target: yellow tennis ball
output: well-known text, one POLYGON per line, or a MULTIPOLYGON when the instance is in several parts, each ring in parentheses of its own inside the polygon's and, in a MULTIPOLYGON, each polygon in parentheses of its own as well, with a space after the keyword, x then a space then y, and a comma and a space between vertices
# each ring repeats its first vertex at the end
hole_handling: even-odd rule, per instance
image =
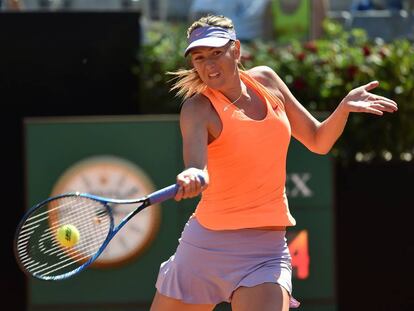
POLYGON ((80 238, 80 234, 77 228, 73 225, 67 224, 69 225, 64 225, 58 228, 57 233, 57 239, 62 246, 67 247, 72 247, 77 244, 80 238))

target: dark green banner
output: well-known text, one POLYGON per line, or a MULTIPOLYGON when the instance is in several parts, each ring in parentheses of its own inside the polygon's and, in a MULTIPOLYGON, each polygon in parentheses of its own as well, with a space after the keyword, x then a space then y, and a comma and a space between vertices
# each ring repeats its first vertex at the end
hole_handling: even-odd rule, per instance
MULTIPOLYGON (((92 192, 99 195, 121 198, 138 197, 151 191, 174 183, 176 175, 183 167, 181 152, 181 138, 177 116, 62 118, 28 119, 25 123, 25 148, 27 195, 28 207, 54 194, 70 191, 92 192)), ((59 282, 29 281, 29 310, 111 310, 115 311, 148 310, 155 291, 155 283, 160 264, 174 253, 184 224, 193 211, 197 200, 193 199, 177 203, 173 199, 151 209, 153 212, 139 214, 119 232, 120 237, 113 240, 95 266, 68 280, 59 282)), ((302 302, 302 311, 321 310, 331 311, 336 310, 333 247, 332 167, 330 157, 314 155, 293 140, 289 150, 287 190, 291 211, 297 221, 297 226, 288 230, 288 240, 294 267, 294 296, 302 302)), ((215 310, 229 310, 229 305, 219 305, 215 310)))

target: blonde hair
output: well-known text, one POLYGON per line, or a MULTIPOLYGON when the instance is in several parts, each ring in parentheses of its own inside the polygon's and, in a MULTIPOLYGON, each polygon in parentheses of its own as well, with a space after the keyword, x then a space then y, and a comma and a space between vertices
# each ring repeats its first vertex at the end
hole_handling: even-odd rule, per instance
MULTIPOLYGON (((203 92, 206 88, 206 86, 199 76, 196 70, 194 68, 190 69, 180 69, 174 72, 167 72, 167 74, 175 76, 170 80, 175 80, 175 81, 170 91, 177 90, 177 96, 181 96, 185 99, 189 98, 195 94, 203 92)), ((192 32, 196 29, 201 27, 210 26, 215 26, 234 30, 234 26, 232 20, 228 18, 221 15, 207 15, 194 22, 187 30, 187 38, 189 38, 192 32)))

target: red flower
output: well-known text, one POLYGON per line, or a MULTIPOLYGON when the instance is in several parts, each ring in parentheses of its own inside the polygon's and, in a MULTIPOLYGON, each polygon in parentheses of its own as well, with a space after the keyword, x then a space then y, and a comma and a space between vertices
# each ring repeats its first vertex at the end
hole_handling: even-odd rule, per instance
POLYGON ((293 88, 300 91, 304 89, 307 85, 306 81, 301 77, 296 78, 293 82, 293 88))
POLYGON ((348 76, 349 80, 353 80, 355 76, 358 72, 358 67, 354 65, 350 65, 347 69, 347 78, 348 76))
POLYGON ((271 55, 275 55, 276 53, 276 49, 273 47, 268 47, 267 52, 271 55))
POLYGON ((371 51, 369 47, 367 46, 365 46, 362 48, 364 56, 366 57, 370 55, 371 55, 371 51))
POLYGON ((296 57, 298 60, 302 62, 306 58, 306 54, 304 52, 302 52, 298 54, 297 53, 296 57))
POLYGON ((245 61, 252 61, 254 58, 252 53, 248 52, 244 51, 246 52, 243 52, 241 56, 241 60, 242 62, 245 61))
POLYGON ((304 48, 307 50, 308 50, 313 53, 316 53, 317 51, 317 47, 314 41, 309 41, 304 44, 304 48))

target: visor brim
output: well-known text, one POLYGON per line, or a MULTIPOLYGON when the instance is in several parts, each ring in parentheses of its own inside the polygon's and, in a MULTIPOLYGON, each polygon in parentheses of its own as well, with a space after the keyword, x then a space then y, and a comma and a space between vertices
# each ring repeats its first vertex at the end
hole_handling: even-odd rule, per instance
POLYGON ((227 44, 231 39, 227 38, 207 37, 209 38, 203 38, 195 41, 190 44, 186 49, 184 54, 185 58, 193 48, 198 47, 221 47, 227 44))

